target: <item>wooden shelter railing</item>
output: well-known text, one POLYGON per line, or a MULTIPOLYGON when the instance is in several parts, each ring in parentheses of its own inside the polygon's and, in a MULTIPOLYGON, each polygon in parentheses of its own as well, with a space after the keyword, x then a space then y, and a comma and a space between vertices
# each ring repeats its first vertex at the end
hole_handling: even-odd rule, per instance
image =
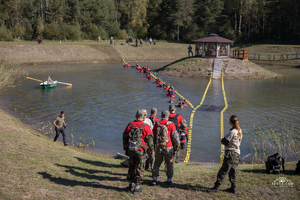
POLYGON ((239 59, 248 59, 249 57, 249 50, 234 50, 232 51, 232 55, 231 57, 239 59))

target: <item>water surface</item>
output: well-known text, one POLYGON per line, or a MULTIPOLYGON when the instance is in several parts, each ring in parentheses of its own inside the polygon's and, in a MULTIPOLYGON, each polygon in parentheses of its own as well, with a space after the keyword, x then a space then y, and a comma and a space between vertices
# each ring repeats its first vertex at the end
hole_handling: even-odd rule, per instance
MULTIPOLYGON (((47 75, 51 75, 52 79, 74 84, 73 86, 59 85, 55 88, 45 90, 40 88, 39 83, 28 79, 24 76, 16 80, 16 87, 9 87, 0 89, 0 100, 2 108, 29 124, 35 124, 39 122, 52 122, 62 109, 66 112, 65 120, 68 126, 66 131, 76 137, 82 136, 95 139, 96 146, 88 150, 114 155, 117 152, 122 152, 122 134, 127 124, 133 120, 136 110, 144 108, 150 112, 151 107, 156 107, 160 112, 169 106, 168 99, 162 89, 156 87, 154 83, 147 80, 144 75, 132 68, 125 68, 119 63, 113 64, 68 64, 33 66, 25 66, 29 76, 37 79, 46 80, 47 75)), ((228 108, 224 114, 224 129, 226 133, 230 127, 228 120, 232 114, 238 115, 241 128, 251 130, 250 127, 254 124, 261 126, 267 126, 270 119, 275 122, 282 120, 293 121, 297 134, 299 134, 299 115, 300 109, 299 105, 300 93, 300 69, 295 68, 271 67, 272 71, 282 74, 282 76, 274 79, 264 80, 225 80, 225 88, 228 104, 228 108)), ((193 128, 191 161, 219 162, 220 146, 220 111, 199 111, 195 112, 193 128)), ((175 77, 159 75, 164 81, 171 84, 195 106, 199 104, 207 84, 208 79, 199 79, 175 77)), ((220 80, 213 80, 203 105, 211 105, 224 106, 220 80)), ((247 155, 252 152, 251 141, 254 139, 244 132, 244 136, 241 148, 241 157, 247 155)), ((183 109, 177 109, 177 113, 181 115, 189 122, 192 109, 187 107, 183 109)), ((164 65, 166 63, 147 63, 153 69, 164 65)))

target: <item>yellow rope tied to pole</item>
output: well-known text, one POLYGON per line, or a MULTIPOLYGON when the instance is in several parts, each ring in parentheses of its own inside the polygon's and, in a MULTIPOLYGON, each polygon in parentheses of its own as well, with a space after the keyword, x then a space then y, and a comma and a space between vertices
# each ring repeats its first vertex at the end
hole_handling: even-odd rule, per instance
MULTIPOLYGON (((224 76, 222 72, 222 89, 224 100, 225 106, 221 112, 220 113, 220 134, 221 140, 224 136, 224 132, 223 121, 223 113, 228 107, 225 91, 224 86, 224 81, 223 76, 224 76)), ((220 160, 221 164, 222 163, 224 156, 224 145, 221 144, 220 160)))
POLYGON ((193 119, 195 111, 203 104, 205 98, 209 87, 211 83, 213 73, 211 73, 210 81, 209 82, 204 93, 201 101, 199 105, 193 109, 193 110, 190 117, 190 127, 188 136, 187 153, 184 161, 186 164, 189 160, 191 151, 191 145, 192 133, 193 119))

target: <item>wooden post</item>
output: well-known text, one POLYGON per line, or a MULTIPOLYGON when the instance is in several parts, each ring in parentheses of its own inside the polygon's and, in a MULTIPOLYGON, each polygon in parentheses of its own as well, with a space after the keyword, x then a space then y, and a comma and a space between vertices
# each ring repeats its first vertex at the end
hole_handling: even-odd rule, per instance
POLYGON ((202 49, 202 57, 206 56, 205 55, 205 44, 203 42, 202 49))
POLYGON ((217 42, 216 51, 216 58, 218 58, 218 44, 217 42))

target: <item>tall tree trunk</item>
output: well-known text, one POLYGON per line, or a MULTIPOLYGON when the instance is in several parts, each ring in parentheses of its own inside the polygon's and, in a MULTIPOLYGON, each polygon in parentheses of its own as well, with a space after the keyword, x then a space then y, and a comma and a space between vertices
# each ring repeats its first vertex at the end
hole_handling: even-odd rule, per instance
POLYGON ((237 31, 237 20, 236 9, 235 11, 235 26, 234 30, 237 31))
POLYGON ((184 27, 183 25, 182 36, 182 43, 184 43, 184 27))
POLYGON ((179 25, 177 25, 177 42, 179 42, 179 25))
POLYGON ((242 13, 241 15, 243 1, 240 1, 241 5, 240 9, 239 13, 240 11, 239 24, 239 36, 240 38, 241 29, 242 17, 242 13))
POLYGON ((297 11, 297 2, 298 1, 294 0, 295 5, 294 3, 295 11, 294 22, 293 33, 292 35, 294 39, 296 35, 297 25, 297 16, 298 18, 297 14, 298 16, 297 11))
POLYGON ((263 13, 262 26, 262 34, 264 38, 264 34, 265 22, 265 0, 263 0, 263 13))
POLYGON ((248 41, 250 37, 250 29, 251 15, 251 5, 252 1, 250 0, 249 7, 249 17, 248 30, 248 41))

